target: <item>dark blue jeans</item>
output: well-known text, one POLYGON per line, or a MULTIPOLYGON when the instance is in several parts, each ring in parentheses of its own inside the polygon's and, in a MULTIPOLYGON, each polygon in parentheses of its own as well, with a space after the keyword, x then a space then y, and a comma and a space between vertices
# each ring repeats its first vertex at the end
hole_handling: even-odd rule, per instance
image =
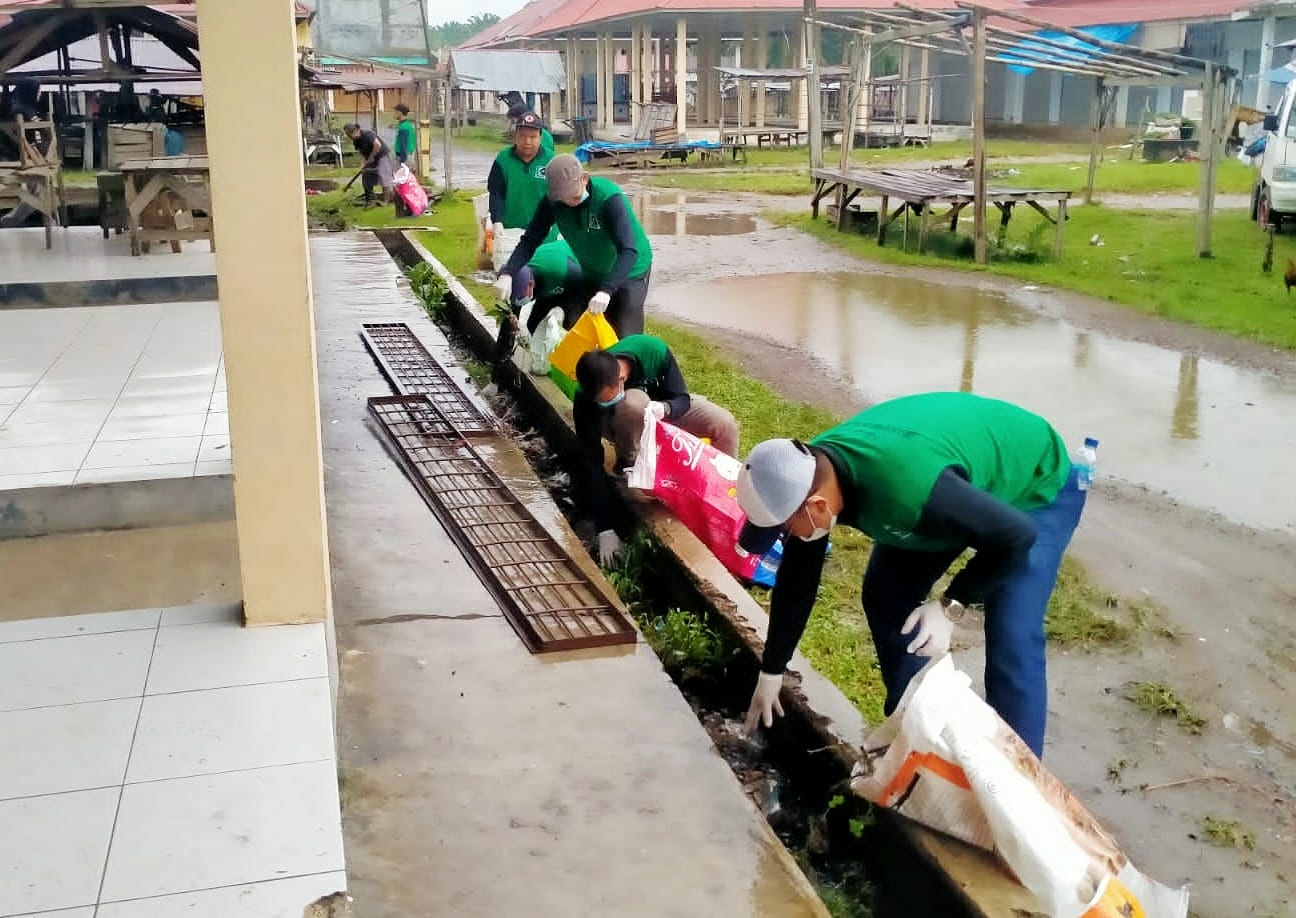
MULTIPOLYGON (((1044 619, 1062 558, 1082 514, 1087 493, 1077 489, 1074 470, 1052 504, 1028 512, 1036 527, 1037 538, 1029 553, 985 600, 986 668, 985 673, 986 700, 1038 756, 1042 755, 1047 715, 1047 688, 1044 619)), ((862 601, 872 634, 887 695, 885 713, 892 713, 913 676, 928 662, 927 658, 907 653, 913 635, 903 636, 899 631, 910 612, 926 600, 933 586, 962 551, 922 552, 875 544, 863 581, 862 601)))

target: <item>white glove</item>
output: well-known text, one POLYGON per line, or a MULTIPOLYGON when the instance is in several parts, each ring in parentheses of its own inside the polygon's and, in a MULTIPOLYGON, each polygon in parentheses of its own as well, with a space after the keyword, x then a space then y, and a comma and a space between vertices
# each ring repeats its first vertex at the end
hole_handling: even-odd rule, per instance
POLYGON ((649 408, 657 418, 659 420, 665 419, 667 412, 667 405, 663 402, 655 401, 649 403, 649 408))
POLYGON ((492 229, 493 237, 496 243, 502 238, 505 228, 501 221, 493 224, 492 229))
POLYGON ((587 308, 590 313, 597 315, 605 313, 610 301, 610 293, 599 291, 590 298, 587 308))
POLYGON ((602 566, 607 567, 614 563, 622 548, 622 543, 615 530, 609 529, 598 532, 597 542, 599 561, 602 566))
POLYGON ((744 729, 749 734, 755 731, 759 722, 768 728, 773 725, 775 715, 780 716, 784 715, 779 696, 783 681, 783 674, 769 674, 762 671, 759 675, 744 723, 744 729))
POLYGON ((510 303, 512 295, 512 279, 510 275, 506 274, 501 274, 493 286, 494 293, 499 302, 510 303))
POLYGON ((949 651, 954 623, 947 617, 939 599, 929 601, 915 609, 905 621, 901 629, 901 635, 908 635, 917 627, 917 634, 908 646, 907 652, 926 657, 940 657, 949 651))

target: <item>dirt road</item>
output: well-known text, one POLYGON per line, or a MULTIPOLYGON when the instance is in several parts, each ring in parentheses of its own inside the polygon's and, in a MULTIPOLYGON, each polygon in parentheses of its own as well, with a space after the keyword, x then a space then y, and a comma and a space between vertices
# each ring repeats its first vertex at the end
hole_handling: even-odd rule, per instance
MULTIPOLYGON (((807 236, 750 219, 765 202, 724 196, 688 195, 678 235, 654 234, 655 261, 649 313, 691 324, 781 393, 846 413, 906 389, 942 384, 924 369, 961 357, 968 388, 1036 387, 1049 399, 1048 372, 1061 360, 1048 350, 1064 335, 1078 374, 1104 365, 1125 381, 1109 390, 1086 390, 1079 415, 1102 418, 1114 434, 1107 478, 1093 495, 1072 549, 1102 586, 1126 596, 1148 596, 1162 607, 1175 640, 1144 632, 1131 652, 1053 652, 1048 763, 1122 840, 1137 865, 1165 882, 1193 882, 1193 914, 1212 917, 1292 915, 1296 856, 1296 730, 1289 694, 1296 685, 1296 590, 1289 570, 1296 555, 1296 500, 1281 464, 1296 452, 1296 427, 1289 412, 1296 355, 1198 329, 1155 320, 1081 295, 1022 287, 1020 282, 931 269, 905 269, 875 264, 829 249, 807 236), (1166 685, 1206 721, 1200 736, 1143 712, 1123 697, 1134 680, 1166 685), (841 297, 829 305, 839 325, 817 329, 823 315, 800 301, 795 284, 804 283, 804 300, 821 301, 826 274, 841 297), (1206 819, 1237 822, 1232 847, 1209 843, 1206 819), (1140 414, 1144 400, 1164 408, 1165 429, 1150 432, 1140 414), (927 290, 927 303, 887 290, 915 282, 927 290), (701 236, 688 229, 688 216, 707 216, 714 231, 701 236), (746 311, 735 315, 724 305, 734 289, 747 296, 746 311), (977 320, 950 338, 969 309, 977 320), (766 297, 744 285, 754 276, 766 297), (1225 458, 1199 460, 1201 449, 1225 458), (731 230, 751 220, 752 231, 731 230)), ((980 652, 972 649, 959 662, 978 672, 980 652)), ((979 641, 975 629, 964 629, 959 638, 972 647, 979 641)))

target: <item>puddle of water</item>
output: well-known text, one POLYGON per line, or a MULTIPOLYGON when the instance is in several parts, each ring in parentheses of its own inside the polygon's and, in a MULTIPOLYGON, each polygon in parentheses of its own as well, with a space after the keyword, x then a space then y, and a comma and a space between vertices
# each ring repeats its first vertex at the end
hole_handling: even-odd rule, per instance
POLYGON ((716 210, 716 201, 690 196, 682 192, 643 192, 631 196, 632 207, 648 235, 689 236, 734 235, 755 232, 756 218, 749 213, 728 213, 716 210), (695 212, 689 211, 690 203, 706 209, 695 212))
POLYGON ((1296 521, 1287 483, 1296 441, 1296 377, 1240 369, 1205 357, 1087 331, 1017 305, 1002 293, 936 285, 916 279, 842 273, 750 276, 693 284, 654 284, 649 306, 701 324, 734 328, 809 352, 846 378, 870 401, 924 391, 963 390, 1012 401, 1048 418, 1073 447, 1087 435, 1100 438, 1099 473, 1167 492, 1185 504, 1217 512, 1245 525, 1294 532, 1296 521))

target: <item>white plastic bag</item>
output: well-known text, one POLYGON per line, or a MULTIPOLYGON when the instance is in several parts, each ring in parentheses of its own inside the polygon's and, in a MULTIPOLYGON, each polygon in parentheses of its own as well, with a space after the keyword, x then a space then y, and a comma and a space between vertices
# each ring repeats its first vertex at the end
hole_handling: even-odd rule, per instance
POLYGON ((1186 918, 1188 889, 1170 889, 1148 878, 1133 867, 1113 839, 984 701, 971 690, 969 677, 955 669, 948 655, 931 662, 912 680, 894 714, 866 740, 865 750, 886 750, 867 767, 858 764, 850 786, 857 794, 933 828, 997 853, 1053 918, 1186 918))
POLYGON ((524 230, 520 228, 506 229, 502 230, 499 237, 493 239, 492 257, 494 268, 497 273, 502 269, 509 259, 522 237, 524 230))
POLYGON ((398 186, 403 185, 412 180, 413 176, 407 164, 401 164, 396 170, 393 175, 393 185, 398 186))
POLYGON ((564 314, 560 307, 554 307, 540 323, 531 339, 530 350, 530 371, 533 375, 542 376, 548 374, 550 367, 549 356, 564 336, 565 332, 562 322, 564 314))

